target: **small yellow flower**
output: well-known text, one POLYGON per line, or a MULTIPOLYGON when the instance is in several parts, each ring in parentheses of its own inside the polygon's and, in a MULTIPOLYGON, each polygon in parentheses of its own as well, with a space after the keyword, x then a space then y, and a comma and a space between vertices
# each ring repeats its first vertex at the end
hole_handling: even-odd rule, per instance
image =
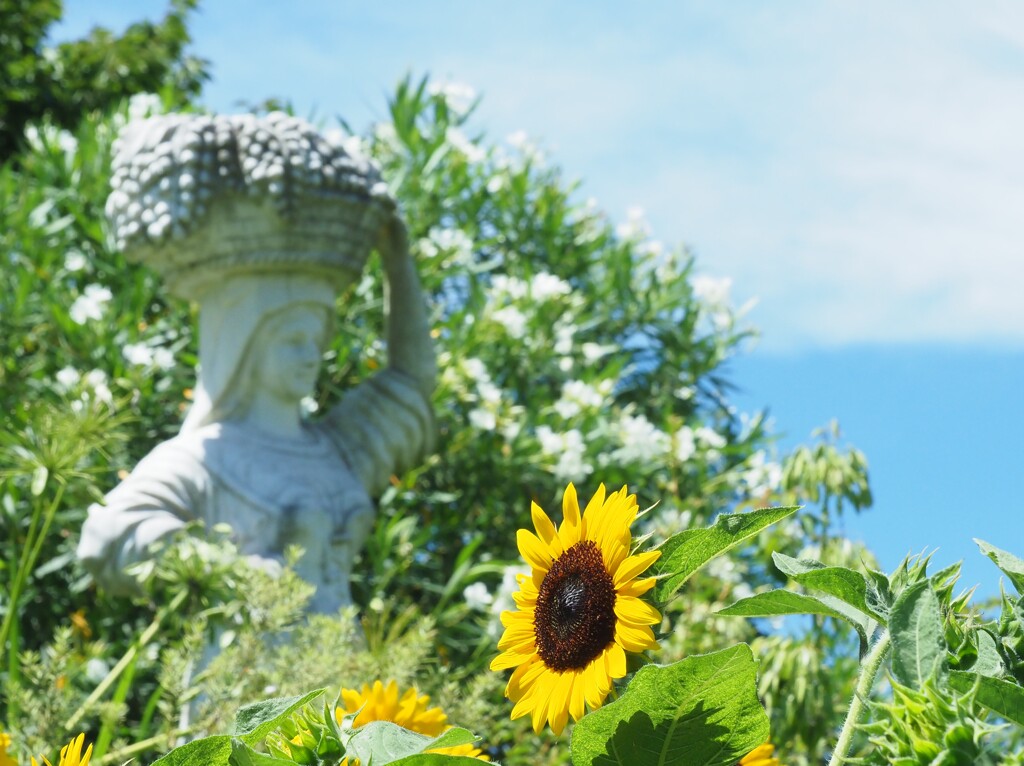
POLYGON ((773 744, 765 743, 752 751, 739 761, 737 766, 781 766, 781 762, 773 756, 774 750, 773 744))
MULTIPOLYGON (((58 766, 88 766, 92 751, 92 744, 90 744, 83 755, 81 751, 84 740, 84 733, 80 734, 61 749, 58 766)), ((53 766, 47 758, 43 755, 43 760, 46 766, 53 766)), ((31 762, 32 766, 40 766, 33 756, 31 762)))
POLYGON ((7 752, 7 748, 11 746, 12 742, 11 738, 7 733, 0 731, 0 766, 17 766, 16 762, 7 752))
MULTIPOLYGON (((335 714, 339 724, 345 716, 360 711, 353 721, 353 729, 374 721, 389 721, 409 730, 431 737, 436 737, 451 728, 446 715, 440 707, 429 707, 430 699, 428 695, 420 695, 413 686, 400 695, 397 683, 392 680, 386 686, 378 679, 372 686, 364 684, 360 691, 343 688, 340 693, 345 707, 337 708, 335 714)), ((481 760, 490 760, 470 743, 453 747, 432 749, 427 752, 475 757, 481 760)), ((346 760, 341 765, 346 766, 346 760)))
POLYGON ((516 703, 510 716, 514 719, 531 714, 533 728, 538 734, 546 722, 559 735, 570 717, 578 721, 588 708, 599 708, 612 689, 613 681, 627 674, 626 652, 638 653, 658 646, 651 626, 661 623, 661 613, 640 598, 656 584, 653 577, 639 578, 660 556, 659 550, 633 554, 630 527, 639 513, 635 495, 628 495, 626 486, 608 496, 602 483, 581 515, 575 487, 569 483, 563 496, 563 522, 558 528, 535 502, 530 509, 535 532, 521 528, 517 535, 519 549, 533 573, 519 576, 519 591, 512 595, 518 609, 500 614, 505 630, 497 646, 503 652, 489 665, 493 671, 515 668, 504 694, 516 703))

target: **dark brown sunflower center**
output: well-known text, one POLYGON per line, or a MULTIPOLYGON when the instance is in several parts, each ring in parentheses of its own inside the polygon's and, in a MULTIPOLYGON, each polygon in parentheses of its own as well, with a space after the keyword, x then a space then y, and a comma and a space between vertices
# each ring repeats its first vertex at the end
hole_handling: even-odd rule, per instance
POLYGON ((583 669, 614 640, 615 618, 614 608, 616 596, 612 579, 605 567, 600 549, 593 541, 582 541, 565 551, 553 564, 541 584, 535 612, 535 635, 539 655, 547 667, 560 672, 572 669, 583 669))

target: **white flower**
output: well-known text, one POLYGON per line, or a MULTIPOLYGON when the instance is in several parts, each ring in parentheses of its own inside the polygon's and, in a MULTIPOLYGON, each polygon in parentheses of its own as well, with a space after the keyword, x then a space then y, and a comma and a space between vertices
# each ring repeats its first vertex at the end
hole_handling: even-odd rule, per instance
POLYGON ((606 344, 599 344, 592 342, 586 342, 582 344, 581 348, 585 361, 589 363, 594 363, 613 351, 617 350, 616 345, 606 344))
POLYGON ((315 398, 311 396, 304 396, 300 401, 300 409, 303 414, 307 416, 316 413, 319 409, 319 404, 315 398))
POLYGON ((503 173, 496 173, 487 181, 486 188, 489 194, 495 194, 502 190, 506 185, 506 179, 503 173))
POLYGON ((555 326, 555 335, 554 352, 559 355, 564 356, 571 353, 573 345, 573 339, 577 328, 575 324, 569 323, 560 323, 555 326))
POLYGON ((701 426, 695 430, 694 434, 699 442, 712 449, 720 449, 726 446, 726 441, 725 437, 707 426, 701 426))
POLYGON ((658 460, 667 454, 671 446, 670 436, 659 429, 643 415, 634 416, 625 414, 615 426, 621 446, 612 452, 609 458, 612 463, 627 463, 631 462, 648 463, 658 460))
POLYGON ((507 136, 505 141, 512 147, 521 151, 525 151, 530 144, 528 134, 523 130, 517 130, 507 136))
POLYGON ((684 425, 677 430, 673 437, 674 449, 675 458, 680 462, 686 462, 692 458, 696 452, 696 445, 693 430, 689 427, 684 425))
POLYGON ((442 97, 453 112, 460 116, 465 115, 472 106, 477 96, 475 89, 468 84, 456 82, 447 82, 445 83, 431 83, 428 87, 428 94, 442 97))
POLYGON ((510 611, 516 608, 512 594, 519 590, 519 578, 531 576, 531 569, 524 565, 514 565, 506 568, 503 572, 502 581, 490 604, 490 612, 492 619, 486 631, 495 638, 499 637, 504 629, 500 621, 500 616, 503 611, 510 611))
POLYGON ((168 370, 175 366, 175 358, 173 352, 164 347, 158 347, 153 350, 153 364, 158 368, 162 370, 168 370))
POLYGON ((95 657, 88 660, 85 665, 85 675, 88 680, 95 685, 100 683, 107 675, 110 669, 107 663, 101 659, 95 657))
POLYGON ((59 387, 62 392, 66 392, 75 387, 81 379, 81 375, 78 370, 69 366, 63 368, 56 373, 55 377, 59 387))
POLYGON ((109 404, 113 404, 113 397, 107 383, 108 381, 106 373, 98 369, 94 369, 87 373, 85 377, 85 382, 92 390, 97 400, 109 404))
POLYGON ((474 381, 489 380, 489 376, 484 362, 478 358, 470 357, 462 360, 460 365, 467 378, 474 381))
POLYGON ((485 431, 493 431, 497 426, 497 418, 495 413, 488 409, 480 408, 475 408, 469 412, 469 421, 475 428, 485 431))
POLYGON ((94 283, 86 286, 82 294, 75 299, 69 310, 69 315, 74 322, 81 325, 90 320, 98 320, 102 318, 106 305, 112 298, 112 293, 108 288, 94 283))
POLYGON ((558 460, 552 471, 556 478, 560 480, 578 480, 590 474, 593 470, 593 466, 584 460, 585 447, 582 433, 577 429, 572 429, 564 433, 555 433, 550 427, 542 425, 537 428, 536 433, 543 454, 549 456, 557 456, 558 460))
POLYGON ((493 603, 494 599, 483 582, 476 582, 466 587, 463 591, 463 597, 470 609, 484 611, 493 603))
POLYGON ((530 285, 530 293, 534 300, 539 301, 544 301, 571 293, 571 287, 567 282, 556 276, 546 272, 542 272, 532 277, 530 285))
POLYGON ((420 240, 419 245, 424 255, 428 257, 433 257, 443 252, 448 255, 451 263, 468 264, 472 262, 473 250, 473 240, 462 229, 446 227, 433 227, 426 238, 420 240))
POLYGON ((514 306, 506 306, 494 312, 492 316, 493 320, 503 326, 510 337, 514 339, 520 339, 525 335, 527 324, 527 318, 519 309, 514 306))
POLYGON ((719 309, 727 306, 729 301, 732 279, 728 277, 718 278, 706 276, 697 276, 692 279, 692 288, 694 296, 711 308, 719 309))
POLYGON ((641 240, 649 236, 650 228, 645 217, 645 212, 643 208, 638 206, 632 206, 627 211, 627 221, 616 226, 616 233, 619 238, 625 240, 641 240))
POLYGON ((448 143, 454 148, 463 154, 470 163, 477 163, 483 161, 486 157, 486 152, 476 144, 469 139, 461 129, 451 126, 446 129, 445 137, 448 143))
POLYGON ((501 399, 501 390, 488 377, 479 380, 477 388, 479 399, 488 404, 495 405, 499 403, 501 399))
POLYGON ((764 449, 752 454, 748 461, 748 468, 742 475, 743 481, 747 484, 749 494, 754 497, 763 496, 778 489, 781 485, 782 479, 782 469, 779 463, 772 461, 768 461, 764 449))
POLYGON ((522 280, 516 277, 499 274, 492 277, 490 291, 495 298, 504 296, 513 301, 526 297, 528 290, 528 285, 522 280))
MULTIPOLYGON (((561 397, 555 402, 554 407, 560 416, 566 419, 571 418, 585 409, 595 409, 604 404, 606 394, 597 388, 583 381, 577 380, 566 381, 563 387, 561 397)), ((601 388, 610 391, 611 381, 602 381, 601 388)))
POLYGON ((123 356, 130 364, 138 366, 150 366, 153 362, 153 350, 145 343, 140 342, 126 345, 122 351, 123 356))
POLYGON ((72 250, 65 256, 64 267, 67 272, 77 272, 86 268, 88 264, 88 260, 84 254, 76 250, 72 250))

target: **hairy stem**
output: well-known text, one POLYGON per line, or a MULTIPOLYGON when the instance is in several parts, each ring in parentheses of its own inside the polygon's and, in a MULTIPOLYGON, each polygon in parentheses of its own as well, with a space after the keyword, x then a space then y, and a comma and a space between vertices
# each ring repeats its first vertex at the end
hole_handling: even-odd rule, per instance
POLYGON ((857 686, 835 748, 828 766, 841 766, 848 762, 848 756, 856 728, 872 689, 876 678, 890 646, 890 636, 888 630, 883 630, 863 660, 857 686))

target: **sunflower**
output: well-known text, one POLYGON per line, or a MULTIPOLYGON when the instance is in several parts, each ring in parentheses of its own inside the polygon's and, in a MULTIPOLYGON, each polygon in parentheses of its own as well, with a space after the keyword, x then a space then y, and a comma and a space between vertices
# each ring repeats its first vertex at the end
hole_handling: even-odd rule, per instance
POLYGON ((765 743, 752 751, 739 761, 737 766, 781 766, 780 760, 774 757, 774 749, 773 745, 769 743, 765 743))
POLYGON ((7 753, 7 749, 11 746, 12 742, 11 738, 6 732, 0 731, 0 766, 17 766, 16 761, 7 753))
MULTIPOLYGON (((341 689, 341 699, 345 706, 336 708, 335 715, 339 724, 346 715, 351 715, 359 711, 352 723, 354 729, 370 722, 380 720, 392 722, 406 729, 434 738, 452 727, 448 722, 447 716, 440 707, 429 707, 430 697, 417 691, 413 686, 401 694, 397 683, 392 680, 386 686, 378 679, 372 686, 364 684, 360 691, 345 688, 341 689)), ((489 760, 479 749, 468 743, 460 746, 432 749, 427 752, 466 756, 489 760)))
POLYGON ((519 591, 513 595, 518 611, 504 611, 500 617, 505 629, 497 647, 504 651, 489 665, 493 671, 515 668, 504 694, 516 704, 510 716, 514 719, 530 714, 534 731, 539 733, 546 720, 556 734, 561 734, 570 714, 577 721, 585 714, 585 706, 598 709, 612 688, 613 681, 626 675, 626 652, 639 652, 658 647, 651 626, 661 622, 661 614, 639 598, 653 587, 656 578, 637 579, 660 555, 659 550, 630 555, 632 539, 629 528, 639 513, 635 495, 628 495, 626 486, 608 496, 602 483, 581 516, 575 487, 570 482, 563 496, 563 521, 558 530, 540 506, 532 502, 531 513, 536 533, 521 528, 516 535, 519 549, 533 574, 518 576, 519 591))
MULTIPOLYGON (((88 766, 92 751, 92 744, 90 744, 83 755, 81 751, 84 740, 84 733, 80 734, 61 749, 58 766, 88 766)), ((42 758, 46 766, 52 766, 49 760, 45 757, 42 758)), ((40 766, 33 756, 31 762, 32 766, 40 766)))

